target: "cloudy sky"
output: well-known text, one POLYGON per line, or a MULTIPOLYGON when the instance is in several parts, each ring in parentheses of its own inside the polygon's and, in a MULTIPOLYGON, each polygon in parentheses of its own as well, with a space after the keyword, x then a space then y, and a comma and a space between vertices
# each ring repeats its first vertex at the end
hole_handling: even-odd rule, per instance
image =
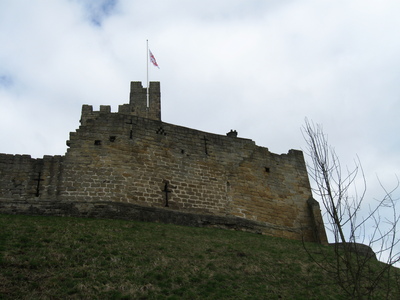
POLYGON ((38 157, 65 153, 68 134, 78 128, 82 104, 92 104, 97 111, 101 104, 111 105, 113 111, 117 111, 118 105, 129 102, 129 81, 146 81, 146 38, 160 66, 150 68, 150 80, 161 82, 162 121, 223 135, 231 129, 237 130, 240 137, 248 138, 276 153, 285 153, 290 149, 305 149, 305 143, 300 130, 306 117, 316 123, 322 124, 344 165, 350 164, 358 154, 365 172, 371 199, 382 195, 376 180, 377 175, 389 189, 395 184, 400 164, 400 113, 400 2, 396 0, 205 0, 201 1, 163 0, 0 0, 0 153, 27 154, 38 157))

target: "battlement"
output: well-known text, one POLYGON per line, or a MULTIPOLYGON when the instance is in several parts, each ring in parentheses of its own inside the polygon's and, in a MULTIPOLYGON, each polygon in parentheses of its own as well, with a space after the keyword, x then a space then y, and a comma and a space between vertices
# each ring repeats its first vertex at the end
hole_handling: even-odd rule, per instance
MULTIPOLYGON (((129 104, 125 104, 119 105, 118 113, 128 115, 141 117, 143 118, 161 121, 160 82, 150 82, 148 89, 143 87, 141 82, 131 82, 130 99, 129 104)), ((95 119, 104 114, 111 113, 111 105, 100 105, 100 111, 94 111, 92 105, 85 104, 82 106, 81 121, 82 126, 86 124, 87 120, 91 119, 95 119)))

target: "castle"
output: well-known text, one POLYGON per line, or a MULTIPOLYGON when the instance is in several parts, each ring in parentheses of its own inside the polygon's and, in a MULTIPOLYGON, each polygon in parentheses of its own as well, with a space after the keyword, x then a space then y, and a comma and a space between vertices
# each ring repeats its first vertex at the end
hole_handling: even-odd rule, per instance
POLYGON ((100 106, 100 111, 94 111, 91 105, 83 105, 79 129, 70 133, 65 156, 45 156, 41 159, 34 159, 27 155, 0 154, 0 213, 115 218, 172 223, 184 225, 227 228, 296 239, 326 243, 326 236, 318 203, 312 197, 310 186, 302 151, 291 150, 286 154, 279 155, 272 153, 266 148, 258 146, 251 140, 238 137, 234 130, 225 135, 218 135, 161 122, 160 82, 151 82, 148 90, 139 82, 131 82, 130 102, 119 106, 118 112, 111 112, 110 106, 100 106))

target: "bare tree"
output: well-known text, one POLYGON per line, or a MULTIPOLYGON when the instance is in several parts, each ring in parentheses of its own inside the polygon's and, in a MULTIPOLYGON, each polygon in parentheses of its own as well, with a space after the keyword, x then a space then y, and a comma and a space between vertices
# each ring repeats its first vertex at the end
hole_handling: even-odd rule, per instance
POLYGON ((348 296, 360 299, 369 298, 384 290, 387 298, 400 291, 394 289, 398 285, 393 284, 393 265, 400 260, 399 253, 394 250, 399 241, 396 231, 400 216, 396 210, 396 199, 392 198, 399 185, 399 181, 396 176, 397 183, 393 190, 386 190, 379 181, 385 195, 382 199, 374 201, 374 205, 368 207, 367 212, 363 211, 367 185, 364 173, 359 159, 355 160, 353 168, 343 170, 339 159, 333 147, 330 146, 321 126, 312 124, 306 119, 302 131, 308 147, 306 153, 312 162, 308 164, 309 174, 315 185, 314 193, 318 195, 326 211, 324 215, 327 229, 331 231, 334 239, 334 260, 329 262, 326 258, 318 261, 315 255, 310 254, 337 282, 348 296), (385 263, 380 263, 375 260, 377 255, 379 260, 385 263), (375 254, 371 249, 375 249, 375 254))

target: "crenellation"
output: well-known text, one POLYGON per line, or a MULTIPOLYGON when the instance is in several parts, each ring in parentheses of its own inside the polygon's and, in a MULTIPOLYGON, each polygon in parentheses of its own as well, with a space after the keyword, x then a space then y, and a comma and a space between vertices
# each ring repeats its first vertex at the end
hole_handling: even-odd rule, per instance
POLYGON ((111 113, 111 106, 109 105, 100 105, 100 112, 103 113, 111 113))

